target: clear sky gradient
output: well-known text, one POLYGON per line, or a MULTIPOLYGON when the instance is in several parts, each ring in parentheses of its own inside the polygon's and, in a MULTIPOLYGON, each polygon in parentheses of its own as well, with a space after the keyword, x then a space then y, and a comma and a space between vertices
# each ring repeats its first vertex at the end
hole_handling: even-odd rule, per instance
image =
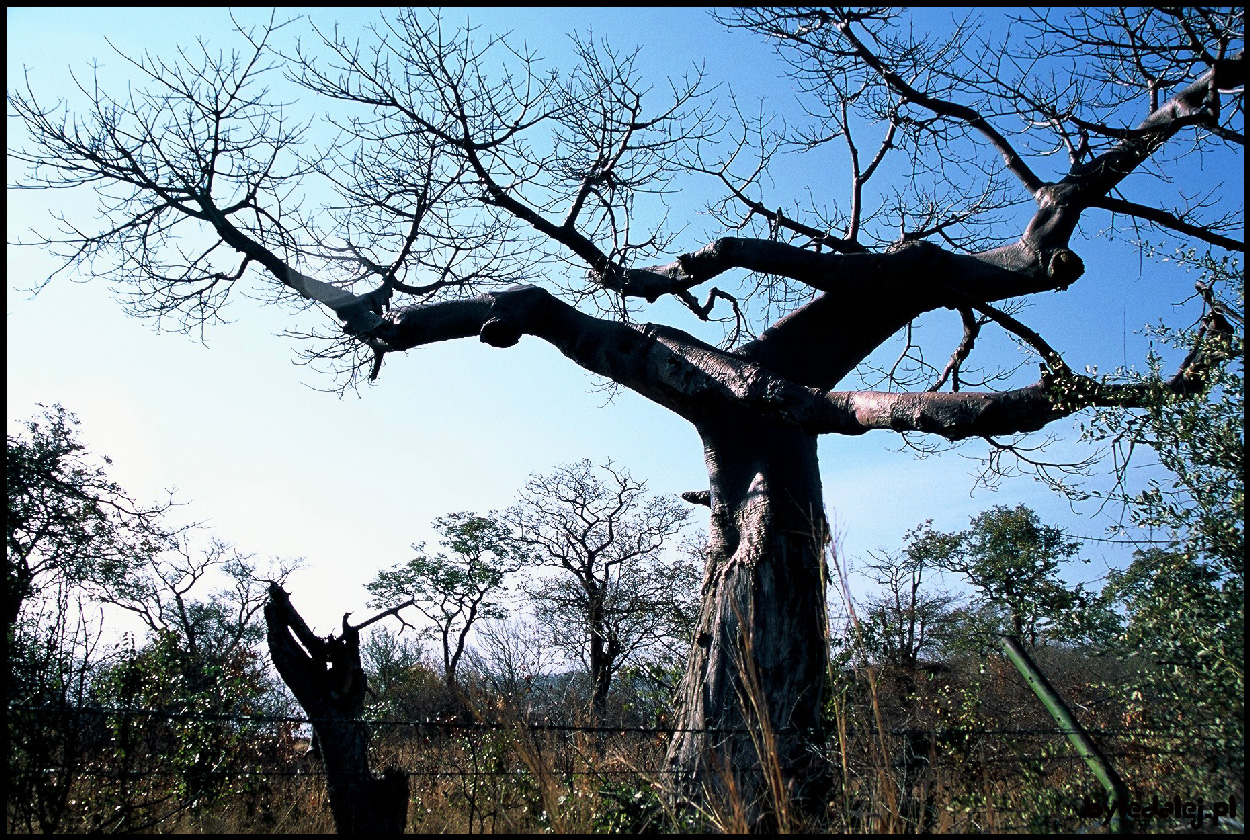
MULTIPOLYGON (((44 280, 56 264, 40 249, 8 246, 7 405, 10 433, 41 404, 61 403, 81 417, 84 440, 113 459, 112 476, 137 496, 151 498, 175 487, 186 519, 205 521, 216 535, 258 555, 304 556, 307 566, 290 581, 296 604, 313 625, 328 633, 343 611, 365 611, 365 584, 378 570, 408 559, 412 542, 432 539, 430 520, 451 511, 508 507, 528 475, 582 458, 615 460, 663 494, 707 487, 701 444, 691 426, 627 390, 609 399, 592 378, 536 338, 504 351, 463 340, 389 356, 379 382, 343 397, 324 392, 334 381, 293 362, 298 343, 278 333, 325 320, 293 322, 288 311, 241 297, 227 310, 231 323, 210 328, 202 337, 156 332, 152 323, 129 318, 102 284, 88 282, 88 270, 60 277, 35 298, 24 291, 44 280)), ((874 432, 855 439, 824 438, 820 447, 826 503, 848 556, 899 544, 905 531, 927 518, 950 531, 993 504, 1029 503, 1048 521, 1082 535, 1102 536, 1107 522, 1077 511, 1030 479, 1010 480, 994 492, 973 489, 981 443, 920 461, 888 432, 874 432)), ((642 65, 656 84, 702 63, 710 81, 729 84, 739 99, 784 111, 792 93, 770 48, 748 33, 726 31, 698 9, 633 8, 625 10, 578 8, 449 11, 449 21, 470 17, 486 34, 510 30, 557 65, 570 54, 565 34, 576 29, 626 49, 642 44, 642 65)), ((8 86, 21 85, 23 68, 42 101, 82 102, 70 85, 69 67, 88 80, 91 59, 99 59, 104 80, 125 78, 125 63, 110 49, 163 54, 200 36, 215 46, 233 44, 227 12, 194 8, 140 9, 8 9, 8 86)), ((1071 291, 1039 300, 1025 314, 1075 366, 1141 364, 1148 344, 1138 329, 1167 316, 1193 279, 1156 279, 1153 266, 1100 247, 1096 230, 1075 245, 1091 269, 1071 291)), ((8 241, 48 224, 48 210, 64 206, 81 212, 93 196, 8 190, 8 241)), ((1091 542, 1075 579, 1088 580, 1128 558, 1126 548, 1091 542)), ((314 12, 316 23, 361 31, 376 13, 354 9, 314 12)), ((845 183, 840 173, 822 173, 806 184, 816 190, 845 183)), ((307 95, 292 107, 314 117, 327 107, 307 95)), ((703 245, 699 219, 681 249, 703 245)), ((946 353, 958 339, 958 320, 949 316, 946 353)), ((800 191, 779 177, 777 191, 790 201, 800 191)), ((10 144, 22 141, 16 120, 9 119, 10 144)), ((240 19, 257 23, 261 13, 247 9, 240 19)))

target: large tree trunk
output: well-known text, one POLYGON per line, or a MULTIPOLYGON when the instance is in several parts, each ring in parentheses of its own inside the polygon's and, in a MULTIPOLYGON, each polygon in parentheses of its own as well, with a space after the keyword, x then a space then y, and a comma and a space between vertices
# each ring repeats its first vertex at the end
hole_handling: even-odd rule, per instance
POLYGON ((793 429, 739 420, 701 427, 711 484, 711 526, 699 627, 681 690, 679 727, 667 755, 681 799, 722 815, 737 814, 743 825, 753 828, 802 828, 803 814, 814 814, 825 800, 829 777, 823 755, 822 703, 828 670, 825 549, 827 542, 815 437, 793 429))
POLYGON ((269 647, 276 668, 310 719, 325 768, 328 797, 337 832, 352 834, 401 834, 406 826, 409 790, 407 773, 389 768, 378 778, 371 773, 368 754, 369 736, 366 724, 360 719, 366 692, 365 679, 359 657, 359 632, 345 623, 343 637, 324 640, 312 633, 290 602, 288 594, 275 583, 270 585, 269 600, 264 609, 269 647))

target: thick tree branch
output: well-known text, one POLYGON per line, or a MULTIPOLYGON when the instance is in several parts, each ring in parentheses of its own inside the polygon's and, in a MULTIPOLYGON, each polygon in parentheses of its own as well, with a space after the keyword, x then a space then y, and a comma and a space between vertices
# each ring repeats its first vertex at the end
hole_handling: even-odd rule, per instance
MULTIPOLYGON (((1219 306, 1212 306, 1203 319, 1193 349, 1171 378, 1157 383, 1110 384, 1070 372, 1060 359, 1036 384, 1002 393, 920 394, 865 392, 832 392, 826 395, 831 407, 828 416, 817 419, 818 411, 813 411, 808 430, 822 433, 827 423, 837 433, 855 434, 874 429, 929 432, 954 440, 975 436, 985 437, 1035 431, 1060 418, 1090 407, 1140 408, 1157 403, 1160 392, 1175 396, 1188 396, 1202 391, 1213 368, 1240 355, 1241 349, 1233 327, 1219 306)), ((1210 306, 1213 302, 1208 288, 1199 287, 1210 306)))
MULTIPOLYGON (((751 360, 709 346, 678 330, 652 325, 638 327, 586 316, 537 287, 519 287, 468 301, 416 307, 387 322, 372 335, 392 350, 477 334, 483 342, 502 347, 514 345, 524 333, 546 340, 583 368, 616 381, 697 424, 713 417, 722 420, 734 412, 800 428, 810 434, 859 434, 876 429, 933 433, 954 440, 975 436, 995 436, 1034 431, 1059 418, 1088 407, 1107 406, 1132 407, 1146 405, 1159 386, 1109 384, 1072 373, 1048 344, 1035 344, 1051 366, 1038 384, 1000 393, 933 393, 838 392, 804 387, 751 360)), ((1208 314, 1202 346, 1162 388, 1178 394, 1191 393, 1211 366, 1228 356, 1220 349, 1218 338, 1232 333, 1227 321, 1216 310, 1208 314)), ((1027 339, 1041 340, 1032 331, 990 306, 974 306, 1027 339)))
POLYGON ((1083 262, 1066 246, 1083 210, 1106 200, 1107 193, 1181 128, 1204 104, 1211 86, 1227 87, 1244 76, 1240 52, 1172 97, 1138 127, 1137 133, 1088 163, 1076 165, 1060 183, 1039 185, 1034 194, 1039 208, 1017 243, 974 255, 955 255, 929 244, 920 250, 878 255, 810 255, 826 259, 783 274, 831 292, 785 317, 741 353, 795 382, 819 388, 831 387, 884 340, 921 312, 943 305, 941 296, 913 278, 922 277, 984 302, 1067 287, 1083 273, 1083 262), (877 294, 855 293, 859 283, 874 283, 877 294))
POLYGON ((259 263, 276 279, 306 298, 320 303, 332 310, 344 322, 346 330, 358 334, 366 333, 381 323, 381 312, 392 291, 386 281, 377 289, 362 295, 357 295, 299 272, 271 250, 233 224, 206 193, 194 196, 202 211, 202 217, 212 225, 223 242, 242 254, 249 260, 259 263))
POLYGON ((990 301, 1066 287, 1083 273, 1083 262, 1068 249, 1056 249, 1044 261, 1017 246, 975 255, 959 255, 927 242, 916 242, 884 254, 810 255, 824 259, 825 274, 809 282, 827 293, 778 321, 755 341, 741 347, 740 354, 800 384, 826 390, 831 388, 890 336, 920 314, 941 307, 965 305, 970 301, 990 301))
POLYGON ((922 270, 931 282, 948 285, 985 300, 996 300, 1065 287, 1079 277, 1084 268, 1076 254, 1062 248, 1049 253, 1044 261, 1035 253, 1023 261, 1011 258, 1004 249, 969 255, 956 254, 927 242, 910 243, 885 253, 821 253, 787 243, 766 239, 722 237, 695 251, 684 253, 668 264, 629 270, 623 288, 652 302, 665 294, 677 295, 735 268, 790 278, 823 292, 843 293, 850 287, 877 285, 885 298, 893 298, 896 288, 881 285, 922 270))
POLYGON ((1039 209, 1026 232, 1024 241, 1040 247, 1065 245, 1083 209, 1105 202, 1111 190, 1134 171, 1180 130, 1189 125, 1206 125, 1215 117, 1208 109, 1212 91, 1244 85, 1243 51, 1212 68, 1170 98, 1111 149, 1084 163, 1075 164, 1062 180, 1037 193, 1039 209))
POLYGON ((731 362, 731 356, 676 329, 652 324, 637 326, 588 316, 538 287, 520 286, 468 300, 414 307, 395 313, 368 336, 388 351, 402 350, 439 341, 476 336, 484 343, 499 347, 511 347, 526 333, 547 341, 584 369, 605 376, 692 420, 724 402, 725 389, 718 377, 718 365, 731 362))
POLYGON ((686 491, 681 493, 681 498, 690 504, 711 507, 711 495, 709 490, 698 490, 696 491, 686 491))
POLYGON ((1244 53, 1239 53, 1212 68, 1174 95, 1138 125, 1136 129, 1109 150, 1085 163, 1076 165, 1058 186, 1075 193, 1071 198, 1079 210, 1106 199, 1111 190, 1148 159, 1179 131, 1189 125, 1204 125, 1214 118, 1208 110, 1211 91, 1238 87, 1245 84, 1244 53))

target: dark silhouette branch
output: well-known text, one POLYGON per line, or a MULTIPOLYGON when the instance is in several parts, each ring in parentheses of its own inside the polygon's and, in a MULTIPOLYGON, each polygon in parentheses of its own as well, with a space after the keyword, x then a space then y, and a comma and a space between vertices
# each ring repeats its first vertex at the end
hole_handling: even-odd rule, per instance
POLYGON ((1043 186, 1043 181, 1031 170, 1008 140, 989 123, 982 114, 967 106, 943 100, 926 94, 914 88, 876 56, 852 31, 850 19, 833 23, 851 46, 855 55, 880 74, 883 80, 903 99, 927 109, 940 116, 963 121, 982 134, 1001 155, 1007 168, 1024 186, 1032 194, 1036 195, 1043 186))
POLYGON ((1221 234, 1207 226, 1191 223, 1176 215, 1157 208, 1110 196, 1105 196, 1093 202, 1091 206, 1144 219, 1216 246, 1244 253, 1245 249, 1244 242, 1221 234))
POLYGON ((960 342, 948 363, 937 380, 928 390, 932 392, 938 392, 948 379, 952 382, 952 391, 960 391, 959 374, 962 365, 970 354, 980 331, 981 323, 975 317, 971 308, 967 306, 961 306, 956 309, 960 313, 963 324, 963 335, 960 342))

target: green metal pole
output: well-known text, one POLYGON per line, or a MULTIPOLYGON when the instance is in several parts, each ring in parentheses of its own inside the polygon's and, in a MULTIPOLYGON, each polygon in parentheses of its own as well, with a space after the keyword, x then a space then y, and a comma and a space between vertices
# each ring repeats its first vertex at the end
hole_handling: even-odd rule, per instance
POLYGON ((1116 833, 1131 833, 1131 820, 1124 811, 1128 806, 1129 790, 1111 764, 1076 720, 1066 704, 1014 636, 1002 635, 1001 640, 1006 653, 1066 735, 1076 751, 1084 760, 1098 780, 1108 792, 1112 813, 1111 830, 1116 833))

